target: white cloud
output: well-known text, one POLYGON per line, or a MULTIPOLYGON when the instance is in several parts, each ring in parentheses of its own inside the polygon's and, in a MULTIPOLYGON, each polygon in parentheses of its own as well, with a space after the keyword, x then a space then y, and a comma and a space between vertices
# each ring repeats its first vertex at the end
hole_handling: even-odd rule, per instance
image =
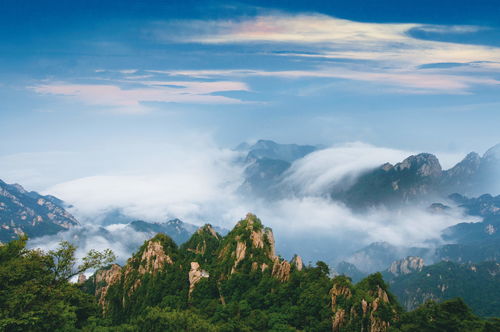
POLYGON ((175 103, 212 104, 229 104, 240 103, 241 101, 237 99, 213 94, 214 93, 233 91, 248 91, 248 87, 244 83, 227 81, 213 82, 194 82, 190 81, 186 82, 177 81, 173 82, 161 81, 150 81, 140 82, 133 82, 142 85, 142 87, 136 88, 125 88, 118 85, 104 84, 75 84, 64 82, 59 82, 35 85, 31 89, 40 94, 62 96, 74 99, 80 102, 90 105, 109 107, 117 111, 133 113, 144 112, 151 109, 143 103, 152 102, 175 103))
POLYGON ((386 162, 397 163, 412 154, 411 152, 377 147, 362 143, 348 143, 317 151, 308 155, 294 163, 285 175, 284 184, 292 187, 302 195, 321 195, 331 191, 334 187, 348 185, 362 172, 379 166, 386 162))
MULTIPOLYGON (((313 46, 318 45, 315 50, 321 54, 340 58, 364 60, 384 60, 388 62, 395 61, 415 65, 436 62, 453 62, 496 61, 500 60, 500 48, 492 47, 417 39, 409 34, 412 29, 417 29, 429 31, 464 33, 480 31, 481 27, 469 26, 433 26, 414 23, 406 24, 380 23, 366 23, 347 20, 318 14, 300 15, 282 15, 264 15, 244 20, 234 21, 215 21, 207 22, 201 21, 179 22, 172 24, 167 24, 165 29, 177 25, 185 32, 178 35, 178 41, 208 43, 237 43, 260 42, 305 44, 313 46)), ((159 38, 176 38, 172 35, 162 36, 162 28, 157 30, 159 38)))
POLYGON ((324 193, 347 177, 353 178, 362 171, 388 161, 396 163, 407 157, 409 152, 371 146, 361 143, 339 145, 313 153, 295 163, 287 174, 286 182, 301 189, 299 197, 285 198, 272 202, 242 197, 237 190, 243 180, 241 167, 233 163, 239 153, 219 149, 211 144, 200 142, 192 145, 184 144, 182 148, 171 145, 158 149, 161 155, 147 162, 156 164, 146 169, 131 164, 114 175, 102 175, 88 176, 57 184, 43 192, 54 195, 75 206, 70 211, 76 215, 88 229, 90 239, 95 235, 96 241, 81 242, 85 250, 94 246, 115 248, 114 241, 124 241, 115 245, 123 258, 130 254, 131 248, 144 240, 139 234, 138 241, 120 237, 124 226, 109 226, 105 228, 112 234, 106 237, 97 231, 101 215, 118 208, 129 217, 159 222, 175 217, 198 226, 207 222, 229 229, 248 212, 254 212, 261 218, 264 224, 274 228, 278 251, 287 257, 294 253, 299 253, 307 259, 333 260, 342 257, 374 241, 384 241, 396 245, 424 245, 428 239, 437 240, 442 229, 460 221, 459 211, 454 215, 434 215, 417 208, 398 210, 374 209, 362 214, 354 213, 342 204, 331 201, 324 193))
POLYGON ((499 81, 491 77, 491 69, 497 70, 500 59, 500 47, 474 45, 419 39, 412 36, 412 30, 418 30, 437 33, 468 33, 480 31, 483 27, 469 26, 441 26, 417 24, 364 23, 315 14, 302 15, 270 14, 246 19, 230 21, 182 21, 156 26, 155 30, 159 40, 215 44, 238 43, 264 43, 275 45, 278 51, 288 47, 291 51, 278 54, 287 57, 291 56, 314 60, 321 58, 327 59, 352 60, 341 64, 330 63, 316 69, 304 71, 277 71, 271 72, 246 70, 218 71, 208 70, 190 71, 193 77, 211 77, 219 75, 250 76, 271 76, 295 78, 304 77, 318 77, 337 78, 375 82, 400 87, 400 91, 419 93, 466 93, 474 84, 499 85, 499 81), (419 70, 419 66, 434 63, 448 63, 475 64, 463 73, 461 68, 443 70, 423 71, 419 70), (174 35, 169 33, 170 29, 182 32, 174 35), (300 46, 304 51, 292 51, 298 47, 289 44, 300 46))

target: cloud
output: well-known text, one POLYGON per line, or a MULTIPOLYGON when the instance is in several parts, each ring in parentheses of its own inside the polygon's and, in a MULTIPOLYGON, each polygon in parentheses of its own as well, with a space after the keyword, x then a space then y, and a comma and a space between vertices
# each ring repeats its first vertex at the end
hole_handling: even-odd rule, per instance
MULTIPOLYGON (((418 39, 408 33, 413 29, 419 29, 424 31, 455 32, 466 33, 480 31, 482 27, 468 26, 432 26, 413 23, 408 24, 380 23, 366 23, 347 20, 318 14, 300 15, 277 14, 279 15, 264 15, 253 18, 235 21, 213 21, 209 22, 199 21, 180 22, 167 24, 165 28, 169 28, 176 25, 183 30, 184 34, 179 35, 179 41, 205 43, 246 43, 253 42, 288 43, 308 45, 315 50, 316 55, 309 52, 308 56, 316 56, 321 55, 346 59, 395 61, 412 65, 436 62, 498 61, 500 57, 500 48, 492 47, 418 39), (209 27, 204 30, 200 27, 209 27)), ((162 39, 162 29, 157 27, 158 38, 162 39)), ((164 39, 176 38, 171 35, 165 35, 164 39)))
MULTIPOLYGON (((84 224, 83 228, 63 236, 72 238, 83 231, 88 240, 76 239, 85 250, 94 246, 116 248, 122 257, 127 257, 137 245, 145 239, 143 235, 134 235, 134 239, 120 236, 127 233, 123 225, 106 226, 104 233, 100 227, 102 216, 116 209, 130 217, 149 221, 160 222, 175 218, 200 226, 206 222, 229 229, 248 212, 256 213, 266 225, 273 228, 279 253, 288 258, 294 253, 300 254, 307 260, 326 260, 330 262, 340 259, 374 241, 383 241, 396 245, 429 245, 428 240, 439 241, 440 230, 463 220, 458 209, 449 215, 434 215, 415 207, 398 210, 374 209, 362 214, 354 213, 342 204, 331 200, 325 194, 332 187, 354 178, 361 172, 387 161, 396 162, 408 156, 409 152, 357 143, 338 145, 313 153, 294 163, 284 179, 287 184, 299 190, 299 195, 271 201, 241 196, 238 189, 244 180, 242 166, 234 161, 241 155, 237 152, 218 148, 205 139, 193 144, 171 145, 156 149, 158 154, 154 160, 147 160, 141 169, 135 164, 130 164, 113 175, 97 174, 59 183, 48 188, 44 193, 54 195, 74 206, 69 210, 84 224), (152 163, 154 167, 143 168, 152 163)), ((60 237, 54 237, 37 243, 56 242, 60 237)), ((130 160, 138 157, 131 153, 130 160)))
POLYGON ((365 171, 379 166, 386 162, 397 163, 413 153, 410 152, 378 147, 362 143, 348 143, 317 151, 308 155, 294 163, 286 173, 283 182, 284 184, 293 188, 302 196, 307 195, 312 196, 322 195, 330 191, 336 187, 348 185, 358 176, 365 171))
MULTIPOLYGON (((99 216, 117 208, 122 209, 125 214, 134 218, 160 222, 173 218, 179 218, 199 225, 212 220, 220 222, 218 218, 229 210, 236 200, 235 191, 241 180, 242 168, 233 162, 239 153, 227 150, 211 148, 210 144, 204 143, 186 144, 181 146, 165 145, 156 151, 158 155, 142 164, 127 164, 113 175, 101 174, 79 178, 54 185, 44 191, 61 198, 75 207, 71 210, 77 217, 91 222, 99 216)), ((134 159, 139 156, 130 153, 129 158, 134 159)))
POLYGON ((62 96, 73 99, 88 105, 108 107, 120 112, 138 113, 147 111, 152 108, 143 103, 154 102, 173 103, 212 104, 231 104, 240 103, 240 100, 220 95, 213 95, 217 93, 232 91, 249 91, 245 83, 228 81, 210 82, 176 81, 172 82, 164 81, 137 81, 133 82, 142 86, 138 88, 126 88, 118 85, 104 84, 75 84, 64 82, 58 82, 36 85, 31 88, 39 94, 62 96))
POLYGON ((444 34, 470 33, 480 31, 485 28, 474 26, 443 26, 416 24, 363 23, 316 14, 291 15, 285 14, 269 14, 251 18, 229 21, 183 21, 171 22, 155 26, 154 30, 159 41, 169 42, 171 41, 209 44, 254 44, 263 43, 274 46, 282 52, 266 53, 269 55, 310 59, 313 63, 319 59, 342 60, 342 63, 330 62, 311 70, 285 71, 236 70, 228 71, 212 71, 208 70, 191 71, 192 77, 211 77, 219 75, 248 76, 270 76, 294 78, 307 77, 336 78, 381 83, 386 85, 399 87, 404 93, 465 93, 475 84, 498 85, 499 81, 492 77, 491 69, 498 71, 500 60, 500 48, 496 47, 419 39, 413 36, 411 32, 422 31, 444 34), (441 72, 437 68, 432 72, 419 70, 421 67, 433 63, 475 64, 464 71, 458 67, 441 72), (168 31, 182 31, 173 35, 168 31), (303 51, 293 51, 302 47, 303 51))
POLYGON ((31 239, 27 245, 31 248, 39 248, 43 250, 55 250, 61 241, 69 241, 78 248, 75 254, 77 259, 81 259, 92 249, 101 251, 107 249, 111 249, 117 257, 118 264, 124 264, 131 254, 137 250, 143 242, 149 239, 150 234, 135 231, 134 229, 126 225, 112 225, 104 227, 87 223, 86 225, 73 228, 66 232, 61 232, 55 235, 42 237, 31 239))

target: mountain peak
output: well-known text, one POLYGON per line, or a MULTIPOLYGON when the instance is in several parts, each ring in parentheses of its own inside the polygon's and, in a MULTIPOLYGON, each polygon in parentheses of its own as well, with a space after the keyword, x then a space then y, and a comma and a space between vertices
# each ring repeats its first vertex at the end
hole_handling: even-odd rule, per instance
POLYGON ((220 238, 219 234, 215 231, 211 224, 205 224, 205 225, 197 229, 196 233, 201 235, 202 234, 208 234, 218 239, 220 238))
POLYGON ((274 237, 271 229, 263 226, 260 220, 253 213, 248 213, 244 219, 240 220, 229 234, 225 237, 218 256, 224 263, 229 273, 232 274, 240 270, 246 271, 250 270, 254 271, 258 269, 263 271, 272 266, 276 258, 275 249, 274 237))
POLYGON ((497 144, 486 151, 483 156, 484 159, 493 159, 500 160, 500 144, 497 144))
POLYGON ((400 163, 396 164, 394 168, 398 171, 410 170, 414 170, 419 175, 423 177, 430 176, 438 176, 442 173, 442 169, 438 159, 435 155, 427 153, 421 153, 416 155, 413 155, 407 158, 400 163))

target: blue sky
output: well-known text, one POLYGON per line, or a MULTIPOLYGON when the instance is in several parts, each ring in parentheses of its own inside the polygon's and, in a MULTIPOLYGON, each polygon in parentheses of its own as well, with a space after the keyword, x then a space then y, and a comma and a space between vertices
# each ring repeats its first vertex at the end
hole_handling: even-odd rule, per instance
MULTIPOLYGON (((283 142, 330 144, 358 141, 402 150, 459 153, 475 150, 481 152, 500 141, 500 2, 496 1, 241 1, 14 1, 0 0, 0 133, 0 157, 5 166, 25 163, 69 167, 59 161, 69 154, 77 154, 76 160, 102 160, 104 154, 108 156, 105 165, 92 164, 96 172, 111 172, 116 165, 128 159, 156 153, 162 142, 183 144, 194 139, 208 140, 219 146, 232 147, 242 141, 268 138, 283 142)), ((7 181, 28 178, 11 172, 7 181)))

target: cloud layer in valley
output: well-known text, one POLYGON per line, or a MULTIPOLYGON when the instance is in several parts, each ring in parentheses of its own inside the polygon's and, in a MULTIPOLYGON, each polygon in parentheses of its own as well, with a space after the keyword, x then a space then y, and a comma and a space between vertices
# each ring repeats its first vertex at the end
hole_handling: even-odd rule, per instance
MULTIPOLYGON (((103 216, 117 209, 131 218, 159 222, 174 218, 199 226, 207 222, 230 230, 247 212, 255 212, 264 223, 274 229, 279 252, 287 256, 298 252, 308 259, 338 259, 374 241, 384 241, 398 246, 411 245, 429 245, 429 241, 438 241, 441 230, 460 221, 460 210, 451 215, 440 215, 430 214, 417 208, 400 211, 377 209, 361 214, 354 213, 340 203, 334 202, 325 195, 328 189, 347 178, 352 179, 361 172, 387 161, 396 162, 408 156, 408 152, 376 147, 359 142, 336 146, 313 153, 293 164, 285 179, 287 183, 302 188, 299 195, 270 202, 241 196, 237 190, 243 181, 243 165, 235 161, 242 155, 235 151, 213 148, 177 151, 162 150, 163 155, 168 156, 154 172, 141 176, 140 172, 118 175, 99 175, 81 178, 57 184, 44 191, 63 199, 74 207, 69 210, 81 220, 85 227, 98 228, 103 216)), ((88 233, 96 235, 96 244, 114 246, 115 235, 107 237, 92 231, 88 233)), ((120 255, 126 255, 130 247, 126 240, 117 247, 120 255)), ((111 233, 122 231, 122 226, 106 226, 111 233)), ((84 248, 91 248, 93 239, 91 235, 87 241, 82 243, 84 248)))

